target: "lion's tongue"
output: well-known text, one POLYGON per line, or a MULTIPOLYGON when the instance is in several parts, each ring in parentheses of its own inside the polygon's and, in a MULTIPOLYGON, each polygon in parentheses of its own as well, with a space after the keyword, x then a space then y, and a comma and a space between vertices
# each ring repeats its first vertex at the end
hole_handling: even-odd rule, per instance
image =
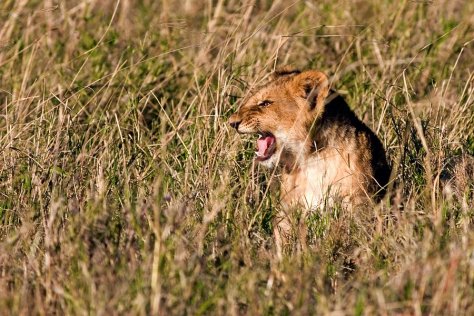
POLYGON ((257 140, 258 155, 260 156, 264 156, 266 151, 272 144, 274 140, 274 137, 270 136, 266 136, 268 137, 262 137, 257 140))

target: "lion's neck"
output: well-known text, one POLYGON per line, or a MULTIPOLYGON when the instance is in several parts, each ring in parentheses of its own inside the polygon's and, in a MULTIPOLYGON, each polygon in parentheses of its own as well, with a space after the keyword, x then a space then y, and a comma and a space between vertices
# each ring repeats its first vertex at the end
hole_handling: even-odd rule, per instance
POLYGON ((312 208, 321 206, 324 201, 336 191, 343 191, 347 194, 356 189, 353 183, 355 174, 353 169, 355 164, 348 161, 348 154, 345 147, 346 139, 351 133, 351 126, 357 123, 355 117, 341 97, 334 97, 321 114, 315 121, 309 133, 310 137, 302 143, 300 154, 288 153, 282 155, 281 163, 283 167, 281 189, 282 187, 282 201, 284 205, 293 205, 297 204, 312 208))

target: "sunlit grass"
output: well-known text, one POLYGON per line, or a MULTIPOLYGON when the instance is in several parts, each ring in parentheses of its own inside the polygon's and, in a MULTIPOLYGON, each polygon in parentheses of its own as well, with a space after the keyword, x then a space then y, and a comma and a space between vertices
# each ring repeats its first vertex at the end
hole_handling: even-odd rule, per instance
MULTIPOLYGON (((473 313, 474 279, 473 187, 474 165, 467 154, 474 155, 473 3, 466 1, 180 1, 52 1, 5 0, 0 3, 0 309, 9 314, 266 314, 420 314, 460 315, 473 313), (303 223, 308 226, 307 251, 301 251, 297 235, 282 259, 278 261, 272 234, 274 216, 280 208, 277 186, 270 173, 252 164, 254 140, 235 134, 225 122, 249 91, 264 81, 274 68, 282 65, 323 70, 333 78, 332 87, 345 97, 352 108, 381 138, 394 169, 388 195, 378 206, 355 213, 338 208, 311 214, 303 223)), ((302 221, 296 211, 292 216, 297 225, 302 221)))

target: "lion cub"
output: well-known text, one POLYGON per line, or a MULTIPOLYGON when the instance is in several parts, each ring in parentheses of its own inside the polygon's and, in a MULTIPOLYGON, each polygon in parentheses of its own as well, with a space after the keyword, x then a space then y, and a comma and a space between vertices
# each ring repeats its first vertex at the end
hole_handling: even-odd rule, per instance
POLYGON ((257 162, 267 167, 281 166, 281 202, 285 210, 297 206, 310 210, 332 204, 336 199, 349 207, 382 197, 389 178, 390 171, 383 146, 375 134, 362 122, 355 115, 341 96, 329 90, 328 77, 321 72, 312 70, 302 72, 297 70, 287 71, 275 72, 274 79, 254 93, 229 119, 229 124, 241 134, 258 134, 256 157, 257 162))

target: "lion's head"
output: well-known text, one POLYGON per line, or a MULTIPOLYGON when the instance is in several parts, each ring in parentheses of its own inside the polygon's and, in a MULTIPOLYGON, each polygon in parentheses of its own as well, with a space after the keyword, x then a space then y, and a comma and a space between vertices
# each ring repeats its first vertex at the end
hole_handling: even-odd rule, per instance
POLYGON ((295 70, 276 72, 272 81, 261 88, 247 99, 238 110, 229 119, 229 124, 241 134, 258 134, 256 160, 266 167, 272 167, 281 161, 285 162, 294 161, 307 154, 311 146, 310 132, 316 119, 324 108, 324 102, 328 95, 329 87, 327 76, 321 72, 311 70, 302 72, 295 70))

